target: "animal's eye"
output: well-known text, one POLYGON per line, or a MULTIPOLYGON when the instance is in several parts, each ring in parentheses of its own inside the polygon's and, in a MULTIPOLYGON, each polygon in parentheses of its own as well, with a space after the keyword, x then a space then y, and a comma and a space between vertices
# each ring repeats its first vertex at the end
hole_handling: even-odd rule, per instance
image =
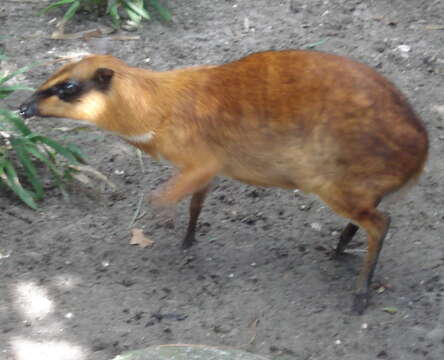
POLYGON ((79 93, 80 89, 80 85, 78 82, 74 81, 68 81, 58 86, 59 87, 57 93, 60 99, 64 100, 68 100, 79 93))

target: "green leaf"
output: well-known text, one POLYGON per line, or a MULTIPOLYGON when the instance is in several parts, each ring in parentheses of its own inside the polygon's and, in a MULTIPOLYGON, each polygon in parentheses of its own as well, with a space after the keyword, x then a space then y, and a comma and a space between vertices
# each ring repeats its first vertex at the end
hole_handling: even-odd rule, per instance
POLYGON ((13 78, 18 75, 28 71, 32 68, 36 66, 40 65, 44 63, 44 61, 36 61, 38 62, 34 62, 29 65, 23 67, 7 75, 5 74, 0 75, 0 85, 13 78))
POLYGON ((76 159, 77 161, 78 162, 82 164, 86 164, 85 156, 84 155, 78 146, 70 143, 66 145, 66 147, 72 154, 76 159))
POLYGON ((118 0, 108 0, 107 3, 106 13, 110 13, 111 11, 111 9, 116 8, 117 10, 119 3, 118 5, 118 0))
POLYGON ((59 171, 53 160, 50 156, 49 154, 46 154, 42 152, 36 147, 29 147, 28 145, 27 150, 28 152, 41 161, 49 168, 53 176, 54 180, 56 184, 61 190, 64 196, 66 196, 65 191, 63 185, 63 176, 59 171))
POLYGON ((24 90, 33 91, 33 89, 29 87, 21 85, 14 85, 10 86, 0 86, 0 99, 4 99, 5 98, 14 92, 20 90, 24 90))
POLYGON ((23 166, 27 177, 33 188, 35 192, 37 200, 43 198, 44 193, 43 186, 39 178, 38 172, 31 159, 30 154, 26 149, 31 146, 35 146, 34 144, 27 142, 22 138, 11 138, 11 144, 15 151, 19 160, 23 166))
POLYGON ((67 159, 72 163, 76 163, 78 162, 76 158, 69 149, 65 147, 57 142, 49 138, 45 137, 41 135, 37 135, 29 137, 29 139, 35 142, 35 141, 39 141, 45 144, 54 149, 57 153, 61 155, 67 159))
POLYGON ((56 2, 55 2, 38 12, 38 14, 39 16, 54 8, 59 7, 65 4, 72 3, 77 0, 60 0, 56 2))
POLYGON ((394 314, 398 312, 398 309, 394 307, 386 307, 382 309, 383 311, 388 313, 390 314, 394 314))
POLYGON ((119 5, 116 0, 112 0, 108 2, 108 7, 106 13, 110 15, 114 27, 117 28, 119 27, 120 21, 120 16, 118 10, 119 5))
POLYGON ((148 21, 150 18, 149 13, 143 7, 143 3, 142 1, 142 6, 137 5, 134 1, 135 0, 122 0, 123 3, 125 7, 129 10, 128 14, 133 21, 135 20, 131 18, 131 13, 132 15, 136 14, 143 18, 147 19, 148 21))
POLYGON ((73 17, 77 11, 81 4, 79 0, 78 0, 73 3, 72 4, 64 15, 63 18, 64 21, 67 21, 73 17))
POLYGON ((324 39, 322 39, 316 42, 308 44, 302 47, 305 49, 311 49, 323 44, 324 43, 329 39, 326 38, 324 39))
POLYGON ((3 109, 0 108, 0 115, 4 116, 19 132, 25 136, 29 136, 34 133, 27 127, 23 120, 10 111, 3 109))
POLYGON ((168 9, 167 9, 161 5, 160 4, 158 0, 152 0, 150 1, 152 5, 165 21, 170 21, 172 18, 172 16, 168 9))
POLYGON ((37 211, 37 205, 34 200, 33 196, 31 192, 23 188, 19 180, 16 172, 11 162, 7 159, 3 159, 2 163, 0 166, 3 170, 6 176, 6 180, 4 177, 3 179, 7 186, 27 205, 33 209, 37 211))

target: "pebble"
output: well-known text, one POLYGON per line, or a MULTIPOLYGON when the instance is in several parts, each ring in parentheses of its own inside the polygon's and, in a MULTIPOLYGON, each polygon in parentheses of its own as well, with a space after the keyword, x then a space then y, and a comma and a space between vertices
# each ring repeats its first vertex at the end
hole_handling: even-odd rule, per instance
POLYGON ((431 331, 427 333, 426 337, 431 340, 436 341, 444 342, 444 327, 437 327, 431 331))
POLYGON ((376 51, 381 53, 385 51, 386 45, 387 44, 383 41, 376 41, 373 45, 373 49, 376 51))
POLYGON ((399 50, 401 52, 405 53, 410 52, 411 48, 409 45, 404 44, 397 46, 397 50, 399 50))
POLYGON ((321 231, 322 227, 320 223, 314 222, 316 223, 311 223, 310 225, 312 229, 317 231, 321 231))

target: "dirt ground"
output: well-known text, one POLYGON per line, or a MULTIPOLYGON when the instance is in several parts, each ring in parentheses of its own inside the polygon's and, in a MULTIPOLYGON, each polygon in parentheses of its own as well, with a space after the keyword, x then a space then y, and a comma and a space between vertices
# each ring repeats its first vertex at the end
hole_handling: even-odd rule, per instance
MULTIPOLYGON (((144 203, 145 216, 134 224, 155 241, 154 247, 142 249, 128 244, 130 223, 140 199, 168 179, 172 169, 166 164, 155 162, 144 156, 141 163, 135 150, 116 137, 97 131, 75 133, 60 130, 77 125, 65 120, 35 119, 29 124, 34 130, 76 143, 86 154, 90 164, 108 176, 117 186, 117 190, 73 186, 69 203, 56 188, 47 185, 48 196, 37 212, 28 209, 7 192, 0 192, 0 360, 108 360, 126 350, 167 343, 197 343, 240 348, 275 359, 350 359, 419 359, 436 360, 444 358, 443 196, 444 152, 444 3, 440 0, 336 0, 276 0, 189 0, 167 2, 175 18, 171 25, 154 20, 132 35, 139 35, 141 40, 111 41, 108 51, 131 64, 160 70, 189 65, 226 62, 260 50, 301 48, 317 42, 316 50, 346 55, 373 66, 397 84, 407 96, 429 129, 431 149, 427 172, 406 198, 386 209, 392 214, 392 223, 374 279, 375 287, 369 308, 363 316, 350 315, 351 293, 365 250, 365 238, 359 233, 348 256, 337 262, 328 255, 337 242, 338 233, 346 223, 318 201, 297 192, 249 187, 227 179, 220 179, 208 199, 201 218, 197 245, 186 253, 178 247, 187 222, 186 202, 179 205, 173 216, 175 227, 169 226, 144 203)), ((47 1, 2 1, 0 5, 0 34, 9 59, 0 64, 4 72, 34 61, 90 51, 90 46, 84 40, 54 40, 49 37, 54 28, 53 18, 63 13, 56 11, 40 17, 35 14, 47 1)), ((20 79, 35 87, 55 69, 55 65, 35 69, 20 79)), ((93 15, 86 14, 86 20, 69 22, 67 29, 70 33, 96 27, 93 15)), ((7 106, 14 109, 29 94, 22 93, 8 100, 7 106)))

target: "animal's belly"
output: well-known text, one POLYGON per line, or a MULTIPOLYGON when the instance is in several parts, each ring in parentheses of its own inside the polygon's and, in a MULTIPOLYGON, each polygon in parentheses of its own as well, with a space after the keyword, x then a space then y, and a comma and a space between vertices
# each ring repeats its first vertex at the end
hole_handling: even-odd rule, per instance
POLYGON ((258 167, 251 168, 243 166, 229 166, 222 171, 222 175, 238 180, 238 181, 252 185, 266 187, 275 187, 293 189, 298 188, 294 178, 293 179, 289 173, 280 173, 279 169, 267 167, 257 168, 258 167))

